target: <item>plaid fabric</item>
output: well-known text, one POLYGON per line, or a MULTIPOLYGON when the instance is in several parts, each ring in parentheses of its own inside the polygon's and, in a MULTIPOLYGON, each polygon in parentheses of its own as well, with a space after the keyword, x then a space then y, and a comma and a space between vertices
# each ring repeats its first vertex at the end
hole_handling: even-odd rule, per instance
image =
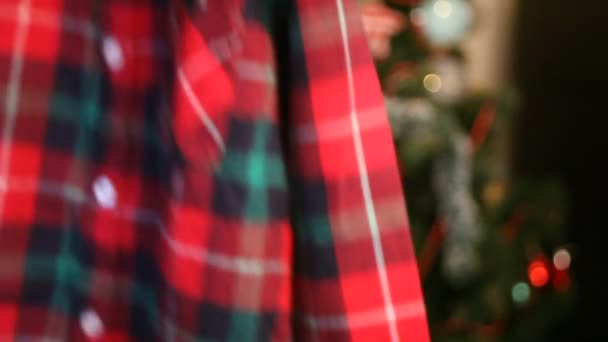
POLYGON ((428 341, 424 309, 390 134, 375 73, 353 0, 173 0, 2 0, 0 10, 0 341, 75 341, 92 339, 110 341, 290 341, 428 341))

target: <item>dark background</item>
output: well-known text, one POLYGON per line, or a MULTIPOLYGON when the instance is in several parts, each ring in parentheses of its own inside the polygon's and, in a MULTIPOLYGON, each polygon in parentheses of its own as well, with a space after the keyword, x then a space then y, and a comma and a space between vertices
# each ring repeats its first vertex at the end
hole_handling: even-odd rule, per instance
POLYGON ((608 270, 608 241, 606 237, 608 229, 607 149, 608 131, 608 55, 606 47, 608 43, 608 1, 591 0, 568 1, 564 0, 520 0, 516 23, 514 51, 514 73, 515 81, 522 93, 522 107, 516 119, 514 134, 514 169, 516 177, 537 177, 560 176, 568 186, 571 210, 568 214, 568 235, 575 246, 572 269, 576 287, 577 300, 575 309, 547 340, 556 341, 608 341, 608 289, 605 275, 608 270))

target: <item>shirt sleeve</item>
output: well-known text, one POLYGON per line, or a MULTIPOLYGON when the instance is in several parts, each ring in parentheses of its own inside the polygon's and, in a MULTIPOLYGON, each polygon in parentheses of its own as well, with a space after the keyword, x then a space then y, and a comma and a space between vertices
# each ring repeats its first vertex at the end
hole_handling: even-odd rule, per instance
POLYGON ((289 171, 292 224, 294 231, 294 336, 296 340, 327 341, 409 341, 424 342, 429 340, 425 310, 391 133, 375 68, 371 58, 357 8, 353 0, 292 0, 284 21, 284 45, 277 53, 280 72, 285 140, 289 171))

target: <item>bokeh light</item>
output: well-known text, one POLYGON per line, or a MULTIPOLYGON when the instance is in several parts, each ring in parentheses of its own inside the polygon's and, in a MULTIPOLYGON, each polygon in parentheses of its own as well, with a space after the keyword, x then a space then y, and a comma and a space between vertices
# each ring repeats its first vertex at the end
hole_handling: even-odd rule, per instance
POLYGON ((430 92, 435 93, 441 90, 442 84, 441 78, 436 74, 429 74, 424 77, 423 82, 425 89, 429 91, 430 92))
POLYGON ((530 287, 524 282, 519 282, 513 286, 512 291, 512 295, 513 301, 517 303, 522 304, 528 301, 530 297, 530 287))
POLYGON ((561 271, 565 270, 569 268, 571 263, 571 256, 568 250, 564 248, 562 248, 555 252, 554 256, 553 257, 553 262, 556 269, 561 271))
POLYGON ((549 279, 549 271, 545 263, 541 261, 535 261, 530 264, 528 270, 528 274, 531 284, 536 287, 543 287, 548 283, 549 279))

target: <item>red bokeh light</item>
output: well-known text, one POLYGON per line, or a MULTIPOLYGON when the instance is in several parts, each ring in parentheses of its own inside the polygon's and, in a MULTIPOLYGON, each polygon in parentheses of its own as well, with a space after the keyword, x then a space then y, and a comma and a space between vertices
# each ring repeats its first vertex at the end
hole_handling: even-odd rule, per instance
POLYGON ((549 279, 549 272, 548 268, 544 262, 540 261, 535 261, 530 264, 528 270, 528 274, 531 284, 536 287, 543 287, 548 283, 549 279))
POLYGON ((558 291, 562 292, 567 291, 570 286, 571 281, 569 273, 564 271, 558 271, 554 274, 553 279, 553 285, 557 291, 558 291))

